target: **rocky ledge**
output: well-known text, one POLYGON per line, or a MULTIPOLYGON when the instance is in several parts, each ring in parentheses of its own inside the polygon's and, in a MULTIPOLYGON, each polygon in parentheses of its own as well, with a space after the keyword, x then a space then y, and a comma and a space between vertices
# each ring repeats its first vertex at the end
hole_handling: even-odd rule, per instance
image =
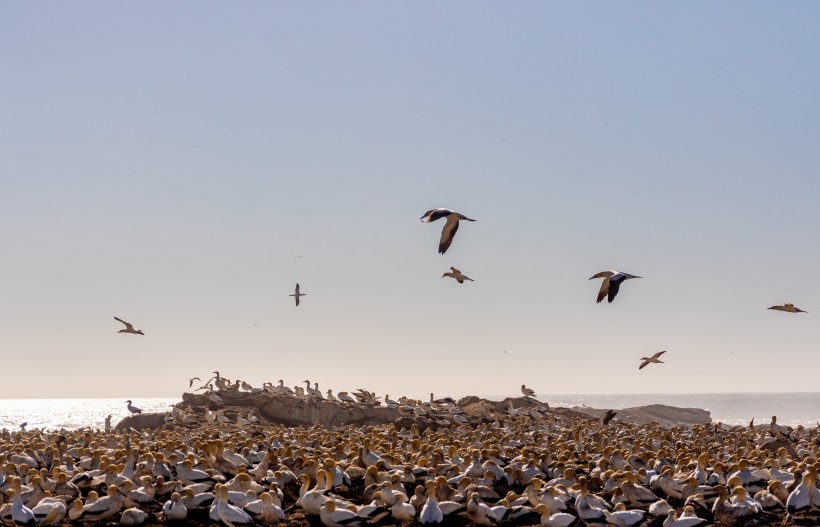
MULTIPOLYGON (((220 393, 223 403, 219 404, 209 401, 205 395, 186 393, 175 407, 191 417, 190 424, 196 424, 210 412, 211 417, 220 416, 223 421, 236 423, 238 417, 245 418, 249 413, 259 419, 260 424, 277 424, 293 427, 310 427, 316 425, 329 428, 351 425, 355 426, 394 423, 405 426, 415 423, 424 428, 446 426, 441 419, 402 415, 397 407, 366 405, 302 398, 289 395, 229 391, 220 393)), ((617 410, 616 420, 639 424, 657 422, 666 427, 711 423, 710 411, 693 408, 682 408, 656 404, 617 410)), ((535 400, 521 397, 494 401, 469 396, 458 401, 457 405, 471 422, 489 422, 497 416, 501 420, 507 417, 510 406, 519 409, 537 409, 543 414, 548 405, 535 400)), ((184 423, 177 422, 165 423, 169 413, 133 415, 125 418, 116 425, 115 429, 155 429, 184 423)), ((549 408, 549 414, 559 418, 599 419, 607 410, 584 407, 578 408, 560 408, 549 408)))

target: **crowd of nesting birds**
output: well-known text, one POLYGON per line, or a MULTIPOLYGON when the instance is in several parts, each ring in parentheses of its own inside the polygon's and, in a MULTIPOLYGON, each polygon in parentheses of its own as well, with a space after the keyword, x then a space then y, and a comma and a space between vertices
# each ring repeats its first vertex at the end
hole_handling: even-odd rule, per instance
MULTIPOLYGON (((123 525, 178 523, 241 525, 305 524, 332 527, 369 524, 534 525, 561 527, 588 525, 691 527, 698 525, 767 525, 777 522, 810 525, 820 523, 820 492, 816 485, 820 459, 820 429, 790 428, 778 425, 739 427, 700 425, 667 429, 657 424, 639 425, 613 419, 613 411, 598 420, 566 416, 542 407, 540 412, 492 411, 487 415, 473 412, 468 422, 420 428, 418 422, 407 426, 287 427, 258 420, 241 425, 187 415, 190 420, 153 430, 0 432, 1 523, 18 526, 58 525, 67 522, 118 522, 123 525)), ((459 403, 447 398, 418 405, 451 415, 460 415, 459 403)), ((520 386, 525 397, 535 396, 531 388, 520 386)))

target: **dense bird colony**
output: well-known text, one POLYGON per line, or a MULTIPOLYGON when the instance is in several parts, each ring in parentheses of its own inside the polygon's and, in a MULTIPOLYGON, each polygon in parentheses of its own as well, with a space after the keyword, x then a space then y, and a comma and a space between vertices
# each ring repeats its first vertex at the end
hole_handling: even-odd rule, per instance
MULTIPOLYGON (((384 406, 396 407, 403 416, 393 423, 378 426, 290 427, 260 419, 254 411, 228 416, 224 406, 200 395, 203 406, 178 405, 157 430, 72 431, 3 430, 0 439, 1 521, 7 525, 55 525, 67 522, 118 522, 124 525, 175 523, 242 525, 357 525, 361 524, 532 525, 554 526, 589 525, 688 527, 711 523, 724 526, 787 524, 816 525, 820 520, 820 492, 816 485, 820 459, 820 429, 787 428, 772 421, 768 426, 726 427, 711 425, 665 428, 658 424, 638 425, 614 419, 615 411, 595 420, 564 416, 543 405, 499 411, 482 404, 467 411, 451 398, 434 399, 428 401, 383 397, 384 406)), ((339 405, 381 406, 382 399, 365 390, 329 399, 307 380, 301 396, 282 384, 265 386, 271 397, 332 400, 339 405)), ((231 382, 220 376, 216 385, 253 395, 255 389, 240 381, 231 382)))

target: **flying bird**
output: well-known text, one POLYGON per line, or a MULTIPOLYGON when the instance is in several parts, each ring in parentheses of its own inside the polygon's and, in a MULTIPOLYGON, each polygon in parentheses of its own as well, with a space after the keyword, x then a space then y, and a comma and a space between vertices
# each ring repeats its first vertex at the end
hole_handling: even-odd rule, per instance
POLYGON ((767 308, 771 310, 776 310, 793 313, 808 313, 808 312, 796 307, 792 304, 788 303, 784 303, 782 306, 778 305, 767 308))
POLYGON ((597 278, 604 278, 595 303, 600 303, 606 296, 610 304, 618 293, 621 284, 626 280, 641 277, 614 270, 609 271, 599 272, 589 279, 590 280, 597 278))
POLYGON ((651 363, 665 363, 658 358, 667 351, 661 351, 656 353, 650 357, 642 357, 641 360, 643 361, 639 367, 639 370, 642 369, 651 363))
POLYGON ((197 377, 192 377, 194 378, 189 379, 189 388, 191 388, 193 384, 194 380, 200 380, 201 382, 201 379, 197 377))
POLYGON ((300 296, 306 296, 306 294, 300 293, 300 287, 299 283, 297 283, 295 289, 295 293, 288 296, 292 296, 295 297, 295 302, 296 306, 299 306, 300 300, 300 296))
POLYGON ((606 426, 617 414, 618 412, 613 409, 608 409, 601 417, 601 422, 602 426, 606 426))
POLYGON ((127 405, 127 408, 131 414, 141 414, 142 410, 139 408, 132 405, 132 400, 128 400, 126 401, 127 405))
POLYGON ((443 255, 450 246, 459 226, 460 220, 476 221, 450 209, 440 208, 428 210, 420 219, 423 222, 429 223, 438 220, 442 218, 446 218, 446 222, 442 230, 438 252, 443 255))
POLYGON ((118 333, 128 333, 135 334, 144 335, 143 331, 135 329, 132 324, 121 319, 115 316, 114 315, 114 319, 122 323, 126 326, 125 329, 119 330, 118 333))
POLYGON ((474 281, 474 280, 462 274, 462 272, 454 267, 450 267, 452 272, 442 274, 442 277, 450 277, 456 279, 458 283, 463 284, 465 280, 474 281))

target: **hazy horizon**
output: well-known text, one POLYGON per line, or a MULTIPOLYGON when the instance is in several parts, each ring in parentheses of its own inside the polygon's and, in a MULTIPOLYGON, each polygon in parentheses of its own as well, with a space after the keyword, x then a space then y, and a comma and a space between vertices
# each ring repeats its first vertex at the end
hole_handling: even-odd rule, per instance
POLYGON ((7 52, 0 88, 0 169, 4 250, 0 332, 6 374, 0 398, 178 396, 191 378, 220 374, 252 383, 310 380, 326 391, 367 389, 381 395, 517 393, 522 382, 540 394, 804 392, 817 385, 820 289, 812 273, 818 261, 820 131, 819 4, 693 2, 682 4, 298 3, 49 4, 7 3, 0 18, 0 44, 7 52), (442 223, 422 224, 418 218, 434 206, 451 208, 478 220, 461 226, 447 254, 436 254, 442 223), (601 282, 588 277, 612 268, 644 277, 625 283, 614 303, 594 303, 601 282), (441 276, 452 265, 476 281, 461 285, 441 276), (146 335, 119 334, 115 315, 131 322, 146 335), (664 363, 638 370, 640 358, 662 350, 664 363), (810 312, 794 314, 766 310, 786 301, 810 312), (306 295, 296 308, 290 295, 297 281, 306 295))

